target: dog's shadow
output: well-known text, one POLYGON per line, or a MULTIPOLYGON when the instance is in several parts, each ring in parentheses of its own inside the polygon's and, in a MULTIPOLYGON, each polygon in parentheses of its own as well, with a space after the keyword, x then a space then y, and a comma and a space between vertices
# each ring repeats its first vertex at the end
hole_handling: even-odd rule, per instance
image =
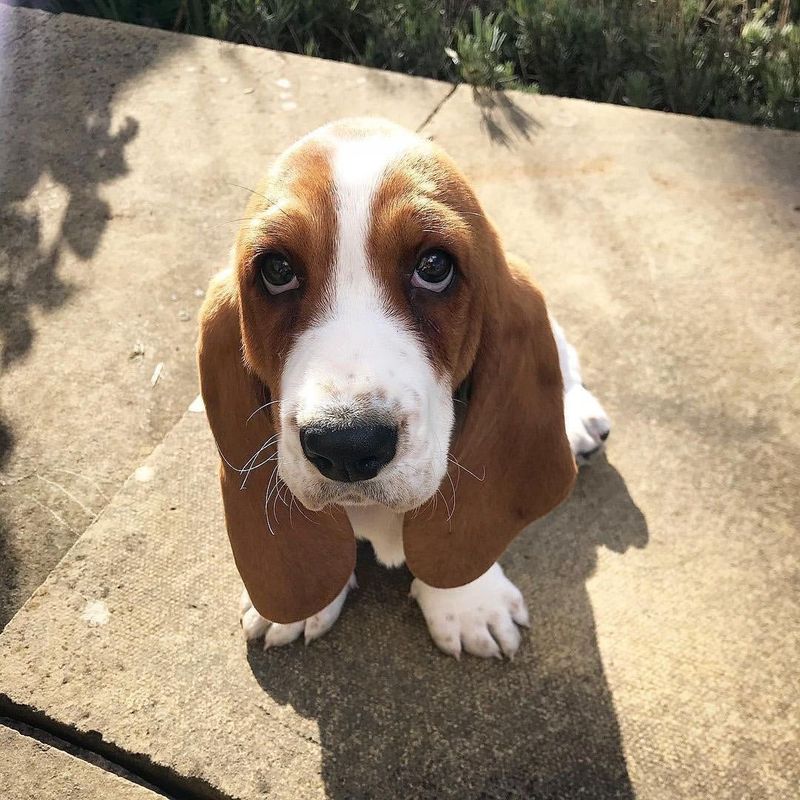
POLYGON ((570 501, 521 536, 503 559, 507 574, 519 585, 530 604, 532 625, 514 662, 485 661, 465 656, 460 663, 439 653, 431 643, 420 613, 407 594, 411 576, 407 571, 382 569, 365 551, 359 553, 358 577, 361 589, 350 598, 341 619, 328 635, 307 648, 298 645, 263 652, 259 643, 248 648, 248 660, 260 685, 273 699, 318 722, 322 748, 322 774, 329 797, 339 800, 362 798, 563 798, 583 795, 595 798, 633 798, 619 729, 596 638, 594 617, 585 582, 595 570, 597 549, 603 545, 617 552, 647 545, 647 525, 618 472, 604 458, 581 475, 570 501))

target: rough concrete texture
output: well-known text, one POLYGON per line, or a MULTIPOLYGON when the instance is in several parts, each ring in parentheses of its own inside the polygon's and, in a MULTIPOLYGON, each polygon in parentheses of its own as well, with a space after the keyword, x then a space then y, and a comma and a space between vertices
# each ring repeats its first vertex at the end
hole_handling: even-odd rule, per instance
MULTIPOLYGON (((509 246, 532 262, 553 308, 583 356, 586 380, 605 403, 615 422, 607 459, 584 471, 570 500, 514 543, 503 562, 530 602, 534 625, 514 663, 447 660, 432 647, 418 611, 406 597, 409 575, 361 561, 358 590, 332 632, 317 643, 264 653, 241 642, 236 610, 239 588, 223 531, 213 448, 202 414, 187 414, 148 461, 149 468, 131 479, 0 637, 2 711, 54 731, 196 797, 353 798, 794 798, 800 780, 798 674, 798 411, 800 191, 800 135, 552 98, 511 95, 490 100, 459 88, 424 127, 463 165, 509 246)), ((170 53, 109 100, 115 120, 134 114, 142 125, 125 150, 139 198, 122 237, 91 263, 124 273, 132 252, 150 251, 152 230, 180 268, 208 275, 203 244, 222 254, 233 226, 206 233, 202 226, 237 217, 240 197, 205 177, 224 174, 252 186, 256 168, 291 138, 339 111, 322 94, 332 85, 351 111, 367 109, 397 118, 405 104, 424 121, 448 89, 437 84, 155 32, 61 18, 42 30, 68 24, 80 48, 106 54, 96 82, 141 51, 170 53), (210 103, 208 86, 220 73, 230 78, 210 103)), ((128 283, 117 290, 127 303, 136 295, 128 283)), ((108 422, 128 424, 118 408, 108 422)))
POLYGON ((81 800, 105 798, 116 800, 158 800, 161 795, 125 780, 64 752, 13 730, 0 725, 0 749, 3 755, 0 761, 0 782, 4 800, 81 800))
POLYGON ((385 113, 412 127, 419 126, 451 87, 362 69, 66 15, 54 16, 0 6, 0 76, 0 499, 0 628, 35 589, 79 534, 92 522, 127 476, 168 431, 197 392, 194 360, 195 318, 208 277, 223 264, 250 187, 271 158, 305 130, 345 113, 385 113), (158 365, 163 364, 155 387, 151 382, 158 365))

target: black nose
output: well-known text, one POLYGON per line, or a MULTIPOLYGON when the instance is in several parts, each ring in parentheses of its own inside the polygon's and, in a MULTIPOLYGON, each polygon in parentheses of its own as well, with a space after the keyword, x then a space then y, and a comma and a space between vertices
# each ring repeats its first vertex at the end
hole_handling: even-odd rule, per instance
POLYGON ((376 476, 381 469, 393 459, 397 444, 397 427, 375 423, 356 423, 344 427, 322 426, 313 425, 300 429, 300 438, 303 451, 308 460, 325 476, 333 480, 348 482, 367 480, 376 476))

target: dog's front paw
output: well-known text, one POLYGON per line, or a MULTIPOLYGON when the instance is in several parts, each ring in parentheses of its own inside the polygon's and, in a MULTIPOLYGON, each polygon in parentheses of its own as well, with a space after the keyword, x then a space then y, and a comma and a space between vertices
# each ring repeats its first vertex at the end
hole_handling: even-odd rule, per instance
POLYGON ((264 637, 264 648, 287 645, 304 634, 305 645, 324 635, 333 625, 339 617, 349 590, 358 588, 354 573, 335 600, 316 614, 307 619, 292 623, 271 623, 261 615, 253 606, 246 589, 243 591, 240 603, 240 619, 245 638, 249 641, 264 637))
POLYGON ((462 650, 479 657, 513 657, 520 645, 520 632, 517 626, 527 627, 529 623, 528 611, 520 591, 505 576, 499 564, 494 564, 485 574, 466 586, 449 589, 434 588, 417 579, 412 582, 411 594, 417 601, 423 613, 430 633, 436 645, 447 654, 459 658, 462 650))
POLYGON ((578 384, 571 387, 564 395, 564 410, 566 430, 573 454, 579 464, 586 464, 590 459, 601 451, 610 432, 610 420, 597 398, 582 385, 578 384))

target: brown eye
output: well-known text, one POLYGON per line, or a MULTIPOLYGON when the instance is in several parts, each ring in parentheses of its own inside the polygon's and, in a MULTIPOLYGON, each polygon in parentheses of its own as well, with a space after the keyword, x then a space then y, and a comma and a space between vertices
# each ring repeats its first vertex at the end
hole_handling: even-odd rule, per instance
POLYGON ((420 256, 411 279, 411 285, 435 292, 443 292, 451 283, 455 273, 455 263, 453 257, 445 251, 440 249, 433 249, 427 251, 420 256))
POLYGON ((269 252, 258 256, 256 263, 262 283, 270 294, 276 295, 299 287, 299 280, 287 257, 282 254, 269 252))

